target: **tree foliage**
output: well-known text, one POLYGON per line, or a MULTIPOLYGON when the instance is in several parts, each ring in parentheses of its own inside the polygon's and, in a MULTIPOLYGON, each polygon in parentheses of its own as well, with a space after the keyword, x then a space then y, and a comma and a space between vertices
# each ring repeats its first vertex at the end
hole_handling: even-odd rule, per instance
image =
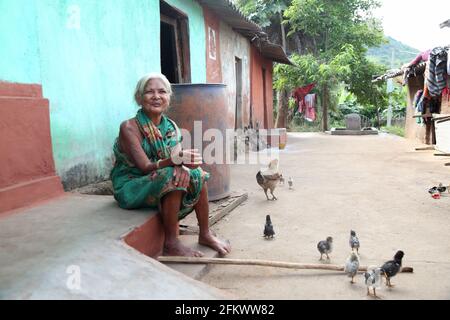
POLYGON ((291 2, 290 0, 237 0, 236 3, 239 8, 245 16, 246 16, 250 19, 259 25, 264 28, 270 26, 273 22, 273 21, 278 19, 279 14, 282 14, 291 2))
POLYGON ((326 117, 329 108, 335 112, 338 105, 338 94, 339 88, 351 93, 359 105, 378 112, 387 106, 388 101, 384 84, 372 84, 372 75, 384 73, 385 67, 367 58, 367 48, 378 46, 385 42, 381 23, 372 16, 373 10, 379 6, 379 2, 375 0, 281 0, 274 1, 266 0, 238 0, 238 4, 243 12, 256 22, 263 26, 267 26, 277 21, 276 17, 282 12, 283 18, 282 24, 287 28, 287 38, 301 34, 307 43, 313 44, 305 48, 299 48, 289 57, 295 66, 276 64, 274 87, 279 91, 292 89, 312 83, 317 83, 315 91, 318 95, 326 117))

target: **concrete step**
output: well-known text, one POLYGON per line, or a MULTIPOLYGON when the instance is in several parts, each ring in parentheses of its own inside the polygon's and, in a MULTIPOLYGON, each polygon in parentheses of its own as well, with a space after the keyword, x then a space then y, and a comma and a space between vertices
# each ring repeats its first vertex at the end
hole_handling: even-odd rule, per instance
MULTIPOLYGON (((125 244, 120 236, 140 227, 156 213, 145 210, 128 211, 119 208, 112 197, 68 194, 66 196, 0 218, 0 299, 156 299, 161 300, 186 299, 201 300, 230 298, 226 293, 184 275, 142 254, 125 244), (70 281, 75 274, 81 281, 76 285, 70 281)), ((147 245, 143 247, 151 249, 153 245, 147 245)))

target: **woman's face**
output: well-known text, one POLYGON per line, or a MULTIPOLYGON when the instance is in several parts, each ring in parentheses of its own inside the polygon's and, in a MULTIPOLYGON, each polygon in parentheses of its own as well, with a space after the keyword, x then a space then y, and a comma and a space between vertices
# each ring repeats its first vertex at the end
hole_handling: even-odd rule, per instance
POLYGON ((142 108, 149 114, 154 115, 159 115, 163 113, 167 108, 170 102, 170 98, 169 94, 162 81, 158 79, 151 79, 147 84, 144 90, 142 98, 141 103, 142 108))

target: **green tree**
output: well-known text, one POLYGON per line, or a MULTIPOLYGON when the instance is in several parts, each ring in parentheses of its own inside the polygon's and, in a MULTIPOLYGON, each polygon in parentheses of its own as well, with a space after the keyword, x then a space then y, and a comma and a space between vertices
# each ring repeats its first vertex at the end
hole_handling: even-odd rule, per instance
POLYGON ((296 66, 276 65, 275 70, 275 87, 278 92, 278 108, 277 127, 283 127, 287 126, 289 92, 296 87, 306 85, 313 82, 317 84, 315 91, 319 96, 322 107, 323 130, 328 130, 328 115, 329 109, 334 110, 337 105, 337 88, 343 83, 346 89, 355 95, 359 104, 366 105, 376 109, 386 105, 386 95, 382 84, 375 84, 371 82, 373 75, 383 73, 385 68, 366 58, 367 48, 379 45, 385 41, 380 22, 373 18, 372 11, 380 4, 375 0, 278 0, 274 1, 266 0, 237 0, 238 5, 242 11, 254 21, 264 27, 279 25, 281 31, 283 47, 288 50, 286 43, 289 39, 295 38, 291 58, 296 66))
MULTIPOLYGON (((316 74, 309 77, 308 81, 312 80, 317 83, 323 110, 323 130, 328 130, 328 109, 334 105, 331 95, 332 90, 341 83, 345 83, 348 90, 353 93, 361 103, 377 104, 381 97, 381 89, 371 82, 372 76, 381 68, 366 58, 367 48, 383 44, 384 37, 379 21, 373 18, 371 11, 380 4, 374 0, 293 0, 291 4, 286 10, 284 15, 290 26, 289 36, 297 32, 301 32, 307 37, 311 38, 314 45, 309 58, 310 63, 314 60, 316 74)), ((296 73, 310 74, 310 65, 300 64, 296 73)), ((280 79, 282 84, 292 81, 287 79, 283 81, 280 79)))

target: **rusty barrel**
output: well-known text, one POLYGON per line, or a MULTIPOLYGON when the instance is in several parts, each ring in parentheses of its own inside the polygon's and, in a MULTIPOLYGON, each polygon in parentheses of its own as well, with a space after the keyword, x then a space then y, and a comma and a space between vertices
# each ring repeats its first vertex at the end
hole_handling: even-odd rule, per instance
MULTIPOLYGON (((229 196, 230 192, 230 165, 226 163, 227 156, 226 135, 226 129, 233 129, 234 121, 234 116, 229 109, 227 103, 226 85, 222 84, 172 84, 173 94, 167 115, 176 122, 180 129, 184 129, 190 132, 191 140, 191 148, 195 147, 195 136, 201 137, 203 150, 212 142, 203 140, 203 136, 206 130, 211 129, 217 129, 222 133, 223 139, 214 143, 223 143, 222 148, 224 153, 223 158, 223 164, 214 163, 201 165, 203 169, 211 174, 208 184, 208 194, 210 200, 218 200, 229 196), (194 121, 201 121, 201 131, 199 128, 199 123, 197 123, 196 130, 202 133, 194 132, 194 121)), ((188 147, 185 140, 183 146, 188 147)))

